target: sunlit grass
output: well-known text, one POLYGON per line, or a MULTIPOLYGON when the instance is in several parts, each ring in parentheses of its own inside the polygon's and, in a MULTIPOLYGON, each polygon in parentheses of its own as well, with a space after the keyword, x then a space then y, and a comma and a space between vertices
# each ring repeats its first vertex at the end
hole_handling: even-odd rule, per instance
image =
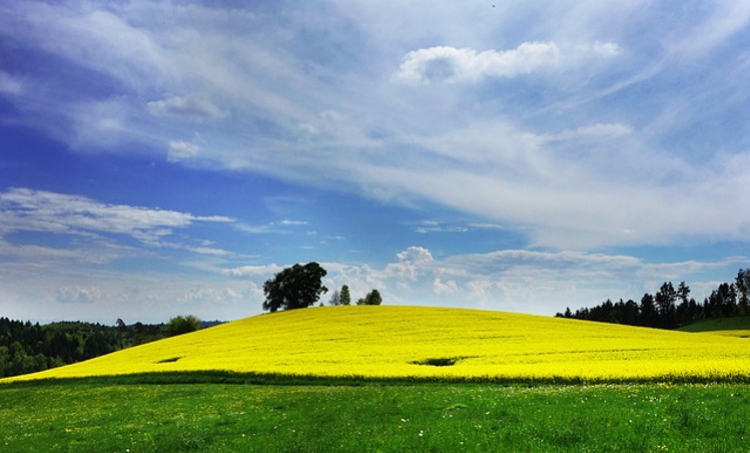
POLYGON ((102 378, 98 384, 64 381, 50 385, 26 384, 0 386, 0 452, 155 452, 469 452, 747 452, 750 393, 746 384, 686 385, 631 384, 588 386, 511 386, 459 384, 331 386, 212 385, 110 385, 102 378))
POLYGON ((85 362, 13 379, 60 378, 172 371, 224 370, 233 372, 333 377, 457 379, 539 381, 561 380, 618 381, 676 380, 681 381, 750 380, 750 346, 745 339, 703 335, 555 318, 475 310, 439 308, 376 306, 314 308, 257 316, 193 333, 132 348, 85 362))

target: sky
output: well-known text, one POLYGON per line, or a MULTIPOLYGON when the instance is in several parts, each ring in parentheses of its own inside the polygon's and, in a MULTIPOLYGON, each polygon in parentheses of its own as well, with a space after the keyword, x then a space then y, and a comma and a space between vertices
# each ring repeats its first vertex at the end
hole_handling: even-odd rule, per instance
POLYGON ((0 316, 32 321, 161 322, 189 313, 206 320, 234 320, 262 313, 263 282, 291 264, 318 261, 328 272, 323 282, 331 291, 348 284, 354 300, 377 288, 385 304, 463 307, 546 315, 621 298, 638 300, 667 281, 685 281, 698 301, 750 264, 750 1, 479 1, 312 0, 308 1, 0 1, 0 316))

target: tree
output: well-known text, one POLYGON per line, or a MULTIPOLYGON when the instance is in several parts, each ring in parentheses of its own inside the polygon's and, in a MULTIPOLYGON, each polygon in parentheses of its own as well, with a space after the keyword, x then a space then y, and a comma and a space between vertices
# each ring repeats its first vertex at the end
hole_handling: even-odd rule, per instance
POLYGON ((290 268, 286 268, 264 283, 263 288, 266 298, 262 306, 264 310, 268 310, 273 313, 279 310, 287 310, 301 308, 306 308, 316 303, 322 294, 327 292, 327 288, 322 285, 322 279, 328 272, 317 263, 312 262, 305 265, 296 264, 290 268))
POLYGON ((738 312, 741 316, 750 315, 750 269, 740 269, 736 277, 736 281, 735 285, 736 289, 739 294, 739 303, 738 312))
POLYGON ((343 305, 347 305, 345 306, 351 305, 351 299, 349 287, 347 285, 343 285, 340 292, 340 304, 343 305))
POLYGON ((341 300, 340 293, 338 290, 334 290, 329 301, 329 305, 333 306, 337 306, 341 305, 341 300))
POLYGON ((378 290, 377 289, 374 289, 369 293, 365 296, 366 305, 381 305, 382 303, 382 298, 378 290))
POLYGON ((675 327, 675 316, 676 308, 675 301, 677 300, 678 294, 675 290, 671 282, 665 282, 661 287, 654 297, 659 320, 657 326, 658 327, 670 329, 675 327))
POLYGON ((178 316, 170 319, 167 328, 170 336, 174 336, 196 331, 200 329, 201 325, 201 321, 193 315, 187 315, 186 317, 178 316))
POLYGON ((382 297, 377 289, 374 289, 370 292, 363 298, 358 299, 357 305, 382 305, 382 297))
POLYGON ((644 293, 643 297, 642 297, 639 309, 640 315, 639 325, 647 327, 656 327, 657 315, 655 308, 654 296, 648 293, 644 293))
POLYGON ((677 296, 679 297, 683 304, 688 305, 689 303, 690 288, 689 287, 683 280, 679 285, 677 291, 677 296))

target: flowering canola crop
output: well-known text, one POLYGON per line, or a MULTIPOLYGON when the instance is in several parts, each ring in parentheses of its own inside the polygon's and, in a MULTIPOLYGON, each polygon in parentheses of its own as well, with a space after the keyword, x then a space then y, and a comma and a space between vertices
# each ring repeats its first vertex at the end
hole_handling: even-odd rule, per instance
POLYGON ((304 309, 257 316, 120 351, 84 362, 7 380, 117 375, 150 372, 223 370, 237 372, 340 377, 528 380, 587 380, 592 381, 750 379, 750 345, 747 339, 705 335, 501 312, 448 308, 385 306, 342 306, 304 309))

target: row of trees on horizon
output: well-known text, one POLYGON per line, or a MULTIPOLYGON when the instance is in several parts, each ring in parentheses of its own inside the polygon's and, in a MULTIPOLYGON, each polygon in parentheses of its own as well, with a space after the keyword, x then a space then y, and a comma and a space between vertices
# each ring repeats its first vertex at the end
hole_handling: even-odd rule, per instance
POLYGON ((742 316, 750 316, 750 269, 740 269, 733 283, 722 283, 707 297, 700 303, 690 296, 690 289, 683 280, 676 289, 671 282, 665 282, 655 294, 644 293, 639 303, 632 300, 613 302, 609 299, 599 305, 589 308, 581 308, 573 312, 568 307, 564 313, 556 313, 557 317, 569 318, 655 328, 673 329, 706 319, 742 316))

